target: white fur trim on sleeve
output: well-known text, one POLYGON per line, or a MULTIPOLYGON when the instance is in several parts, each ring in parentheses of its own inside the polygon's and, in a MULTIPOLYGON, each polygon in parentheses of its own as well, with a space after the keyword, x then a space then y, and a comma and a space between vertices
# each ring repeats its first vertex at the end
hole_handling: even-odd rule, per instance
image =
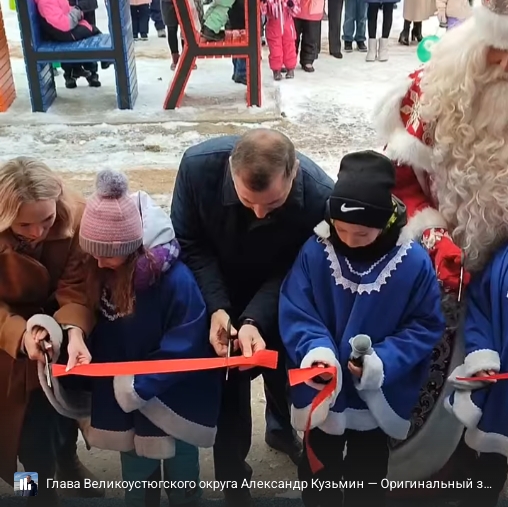
POLYGON ((500 372, 500 359, 499 354, 495 351, 487 349, 482 349, 470 353, 466 357, 463 364, 455 368, 448 378, 449 383, 459 390, 473 390, 485 387, 489 383, 480 381, 468 381, 456 380, 460 377, 468 378, 473 376, 480 371, 493 370, 496 372, 500 372))
POLYGON ((488 8, 482 5, 480 5, 474 8, 474 15, 477 32, 480 36, 488 45, 498 49, 508 50, 508 16, 495 13, 488 8))
POLYGON ((363 371, 362 376, 356 387, 359 391, 368 390, 375 390, 380 389, 384 381, 384 372, 383 363, 375 351, 371 354, 363 356, 363 371))
POLYGON ((464 363, 466 376, 468 377, 484 370, 492 370, 499 372, 501 366, 500 363, 500 356, 496 351, 487 349, 481 349, 470 353, 465 358, 464 363))
MULTIPOLYGON (((340 392, 342 384, 342 372, 340 364, 337 359, 333 350, 325 347, 318 347, 308 352, 301 362, 300 369, 311 367, 315 362, 321 362, 329 365, 337 369, 337 383, 335 391, 330 397, 331 402, 334 403, 339 392, 340 392)), ((326 384, 322 384, 312 381, 307 381, 307 385, 317 390, 323 390, 326 384)))
POLYGON ((430 228, 442 228, 446 229, 447 225, 445 220, 439 211, 431 207, 428 207, 420 211, 419 211, 409 218, 407 225, 403 228, 400 237, 400 242, 407 242, 413 240, 419 241, 424 231, 430 228))
POLYGON ((30 318, 27 322, 26 328, 27 334, 30 334, 33 328, 37 326, 44 328, 48 333, 53 349, 53 355, 58 357, 63 339, 63 334, 61 326, 56 321, 53 317, 43 314, 36 314, 30 318))
POLYGON ((115 376, 113 382, 115 398, 117 402, 124 412, 128 413, 139 409, 144 406, 147 402, 140 397, 139 396, 134 389, 134 376, 130 375, 125 375, 123 376, 115 376))

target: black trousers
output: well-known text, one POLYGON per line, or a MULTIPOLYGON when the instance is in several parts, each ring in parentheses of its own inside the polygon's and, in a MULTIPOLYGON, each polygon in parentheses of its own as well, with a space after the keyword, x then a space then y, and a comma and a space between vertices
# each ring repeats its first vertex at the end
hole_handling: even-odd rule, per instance
POLYGON ((473 489, 467 489, 463 490, 465 497, 459 507, 496 507, 501 493, 507 478, 508 470, 507 458, 503 455, 495 453, 482 453, 478 454, 472 467, 472 471, 473 489))
POLYGON ((342 16, 344 0, 328 0, 328 13, 329 35, 328 33, 329 41, 329 50, 330 54, 341 52, 341 36, 342 16))
POLYGON ((300 56, 300 64, 303 66, 313 63, 317 56, 318 50, 318 43, 320 36, 321 21, 312 21, 295 18, 294 21, 296 33, 296 49, 300 56))
POLYGON ((378 14, 381 7, 383 14, 382 35, 382 38, 389 38, 393 21, 393 15, 394 3, 369 3, 367 13, 368 29, 369 39, 377 39, 377 28, 378 14))
MULTIPOLYGON (((223 481, 236 481, 239 487, 245 478, 250 481, 252 474, 252 468, 245 462, 251 446, 252 435, 251 388, 252 371, 240 371, 236 368, 229 371, 228 382, 224 381, 221 409, 217 429, 217 434, 214 449, 214 463, 216 480, 223 481)), ((279 364, 277 370, 262 370, 265 387, 265 394, 267 402, 267 431, 279 431, 288 439, 292 438, 294 434, 290 421, 290 415, 288 399, 287 374, 284 355, 280 354, 279 364)), ((273 350, 274 346, 267 346, 273 350)))
POLYGON ((28 403, 23 424, 18 452, 18 458, 26 472, 38 472, 38 497, 43 497, 48 494, 47 479, 52 479, 55 473, 57 454, 59 447, 59 416, 49 402, 41 389, 37 389, 31 393, 28 403))
POLYGON ((131 11, 132 27, 134 39, 140 36, 144 37, 148 36, 149 29, 150 13, 150 8, 149 4, 143 4, 141 5, 131 5, 130 9, 131 11))
POLYGON ((303 490, 302 499, 305 507, 367 507, 371 505, 377 507, 386 507, 385 490, 381 486, 381 481, 387 476, 389 454, 388 437, 379 429, 363 432, 347 430, 344 435, 329 435, 317 428, 312 430, 309 435, 309 443, 313 451, 324 466, 323 470, 314 475, 311 470, 306 447, 304 451, 304 455, 298 470, 298 477, 300 481, 306 481, 308 487, 303 490), (363 483, 363 488, 347 488, 343 491, 339 488, 312 487, 312 480, 335 482, 337 484, 341 481, 357 481, 363 483), (343 458, 344 449, 347 445, 347 456, 343 458))

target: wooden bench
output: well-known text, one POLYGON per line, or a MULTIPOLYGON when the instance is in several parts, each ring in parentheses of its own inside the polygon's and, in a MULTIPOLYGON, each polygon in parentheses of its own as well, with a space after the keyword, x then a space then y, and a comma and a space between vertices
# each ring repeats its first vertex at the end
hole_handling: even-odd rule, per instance
POLYGON ((0 5, 0 112, 6 112, 16 98, 16 94, 10 60, 9 49, 4 24, 2 10, 0 5))
POLYGON ((75 42, 63 43, 44 40, 40 25, 40 17, 34 0, 17 0, 17 9, 31 100, 32 112, 46 112, 53 103, 57 95, 52 64, 56 62, 64 63, 83 62, 109 62, 114 64, 116 76, 117 102, 119 109, 133 109, 138 93, 134 45, 131 22, 129 0, 108 0, 109 34, 101 34, 75 42))
POLYGON ((173 0, 185 43, 181 57, 172 82, 169 88, 164 105, 165 109, 174 109, 180 106, 191 71, 197 58, 222 58, 226 57, 243 58, 247 59, 247 106, 261 106, 261 29, 259 0, 236 0, 246 2, 245 15, 245 30, 226 31, 225 40, 220 42, 201 42, 201 26, 194 0, 173 0))

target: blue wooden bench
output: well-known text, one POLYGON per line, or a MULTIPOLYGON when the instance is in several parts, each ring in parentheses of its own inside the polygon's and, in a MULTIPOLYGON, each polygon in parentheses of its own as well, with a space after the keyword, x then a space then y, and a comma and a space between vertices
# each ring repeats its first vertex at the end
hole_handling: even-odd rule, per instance
POLYGON ((138 89, 129 0, 108 0, 109 26, 109 34, 101 34, 75 42, 62 43, 45 41, 41 31, 39 14, 34 0, 18 0, 16 3, 32 107, 32 112, 46 112, 52 104, 57 96, 52 63, 106 62, 113 63, 115 67, 118 109, 133 109, 138 93, 138 89))

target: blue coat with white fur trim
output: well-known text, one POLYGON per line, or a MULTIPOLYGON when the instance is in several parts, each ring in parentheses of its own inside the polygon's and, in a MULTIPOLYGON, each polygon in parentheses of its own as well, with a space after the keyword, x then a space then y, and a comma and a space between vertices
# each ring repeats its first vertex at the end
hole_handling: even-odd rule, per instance
POLYGON ((503 454, 508 457, 508 381, 499 381, 493 384, 458 381, 457 377, 471 377, 480 371, 491 370, 508 373, 508 247, 503 247, 486 268, 473 279, 467 290, 466 309, 466 317, 464 326, 465 362, 451 373, 449 380, 456 388, 446 403, 447 407, 466 427, 465 442, 472 448, 479 452, 494 452, 503 454))
MULTIPOLYGON (((411 412, 417 402, 420 389, 427 378, 431 353, 444 331, 444 319, 440 309, 441 299, 437 279, 428 254, 416 243, 398 245, 380 260, 371 264, 353 262, 338 254, 329 241, 312 237, 304 246, 281 289, 279 312, 280 331, 288 354, 291 368, 307 368, 317 361, 338 367, 339 379, 335 392, 314 413, 310 427, 318 427, 326 433, 340 435, 347 429, 365 431, 380 428, 389 436, 399 439, 406 439, 410 424, 411 412), (359 334, 367 334, 373 342, 373 354, 364 357, 363 374, 360 381, 354 378, 346 367, 351 354, 350 339, 359 334)), ((292 387, 292 425, 299 430, 305 429, 312 401, 323 385, 315 382, 292 387)))
MULTIPOLYGON (((109 450, 124 451, 136 450, 139 455, 156 459, 172 458, 175 451, 175 438, 199 447, 211 447, 214 443, 220 400, 222 375, 220 371, 191 372, 187 373, 97 378, 69 377, 54 379, 52 390, 47 386, 43 366, 39 363, 39 378, 43 389, 51 403, 61 415, 79 420, 85 437, 91 446, 109 450)), ((179 250, 170 218, 145 192, 138 192, 131 196, 141 212, 145 248, 150 249, 161 275, 157 282, 152 284, 152 275, 142 258, 138 263, 134 280, 136 303, 134 314, 122 318, 107 297, 101 300, 101 315, 90 339, 90 349, 93 362, 111 362, 216 357, 209 344, 208 319, 204 301, 196 281, 188 268, 177 260, 179 250)), ((62 330, 51 317, 38 315, 31 318, 30 325, 40 325, 48 329, 54 349, 53 360, 62 364, 66 363, 65 354, 61 354, 62 330)))

